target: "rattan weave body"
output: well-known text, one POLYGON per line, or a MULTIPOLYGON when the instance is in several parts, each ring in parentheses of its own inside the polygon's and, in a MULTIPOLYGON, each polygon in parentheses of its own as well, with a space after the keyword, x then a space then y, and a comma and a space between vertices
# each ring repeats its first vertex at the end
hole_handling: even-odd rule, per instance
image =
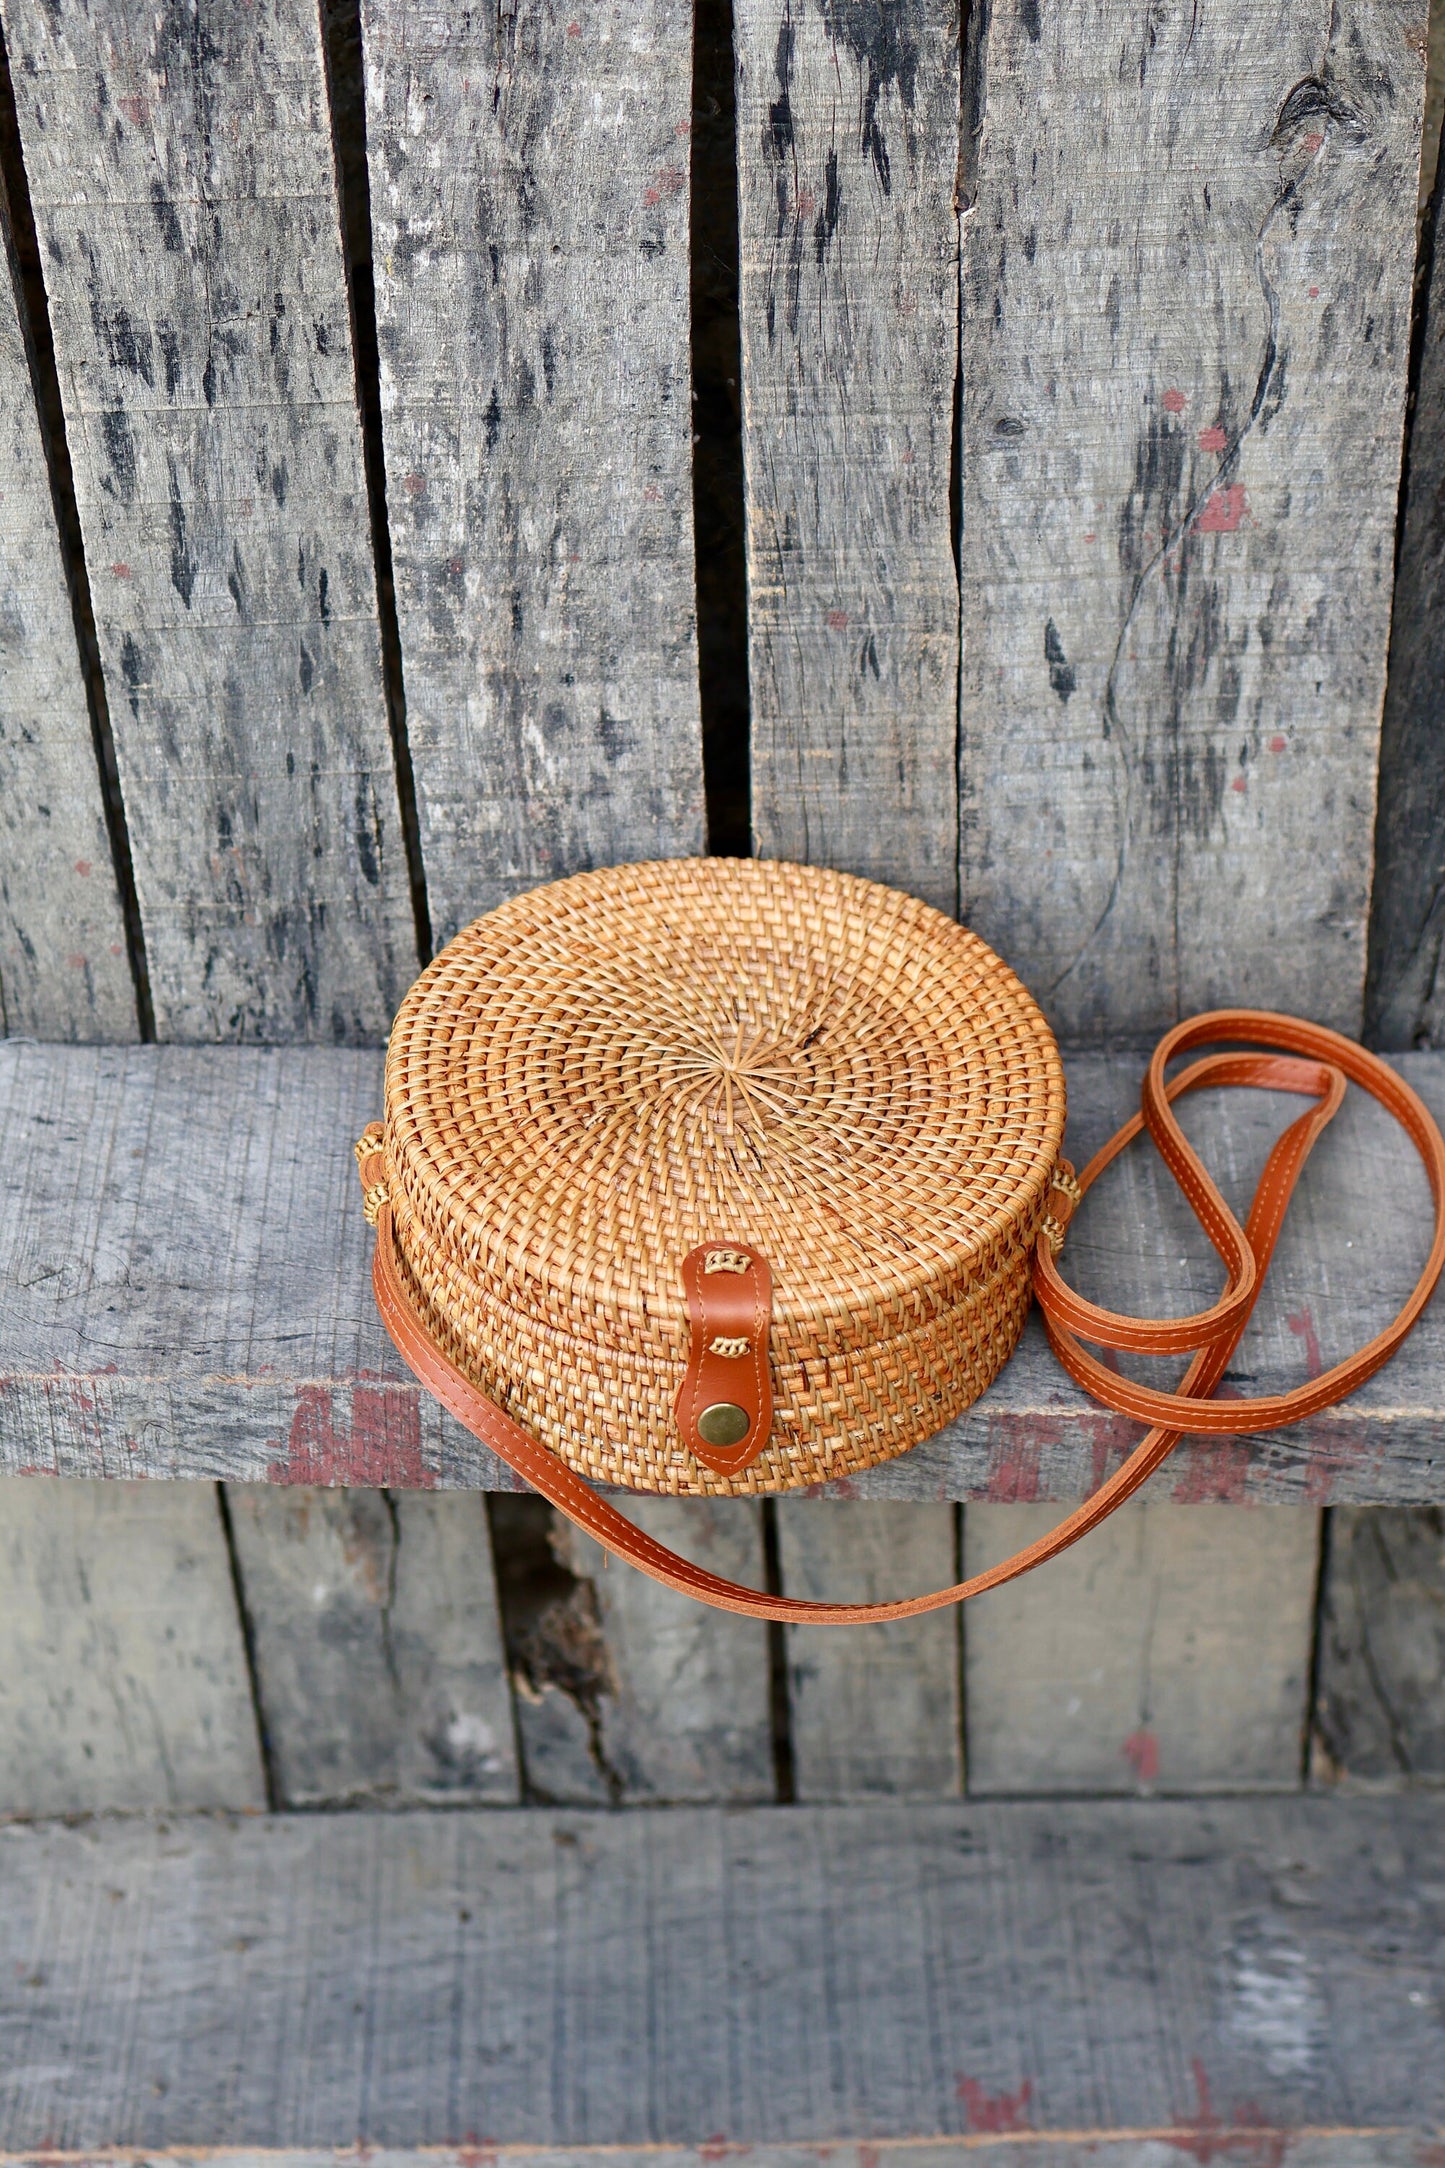
POLYGON ((1010 970, 977 937, 910 897, 849 876, 776 862, 683 859, 582 874, 512 900, 463 931, 416 982, 392 1027, 386 1072, 385 1159, 397 1244, 414 1299, 447 1350, 479 1386, 581 1474, 601 1482, 670 1493, 756 1493, 827 1481, 894 1456, 939 1428, 985 1389, 1014 1348, 1028 1307, 1031 1254, 1061 1146, 1066 1102, 1058 1053, 1040 1012, 1010 970), (689 1350, 681 1261, 698 1243, 731 1241, 761 1248, 772 1268, 774 1429, 769 1447, 738 1477, 703 1469, 677 1435, 671 1409, 689 1350))

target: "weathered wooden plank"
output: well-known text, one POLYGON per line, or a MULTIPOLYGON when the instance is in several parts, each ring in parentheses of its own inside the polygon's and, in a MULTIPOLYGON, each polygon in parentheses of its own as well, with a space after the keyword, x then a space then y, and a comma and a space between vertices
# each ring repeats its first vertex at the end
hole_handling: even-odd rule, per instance
POLYGON ((959 14, 952 0, 890 8, 793 5, 793 0, 737 0, 736 17, 739 244, 755 841, 763 854, 837 866, 903 886, 952 913, 956 907, 955 693, 958 662, 958 589, 949 528, 952 423, 957 362, 957 229, 951 202, 958 148, 959 14))
MULTIPOLYGON (((550 1802, 613 1805, 675 1801, 762 1802, 775 1797, 767 1630, 757 1622, 712 1612, 608 1561, 598 1546, 550 1511, 533 1508, 520 1521, 514 1509, 497 1517, 497 1541, 524 1770, 529 1796, 550 1802)), ((643 1500, 633 1509, 641 1527, 715 1572, 761 1585, 764 1568, 758 1506, 753 1501, 643 1500)))
POLYGON ((1222 1001, 1291 1009, 1354 1030, 1360 1020, 1379 720, 1388 632, 1424 70, 1424 0, 1374 0, 1349 12, 1146 8, 1131 0, 990 9, 964 133, 962 915, 1009 958, 1070 1037, 1141 1033, 1222 1001))
POLYGON ((19 308, 20 282, 3 187, 0 183, 0 837, 0 1031, 57 1040, 124 1041, 137 1037, 137 1013, 86 698, 19 308))
POLYGON ((1381 746, 1367 1017, 1372 1043, 1398 1047, 1439 1043, 1445 1035, 1439 969, 1445 918, 1441 869, 1445 862, 1445 792, 1437 754, 1445 707, 1445 432, 1445 246, 1441 245, 1437 211, 1427 232, 1427 272, 1417 388, 1409 436, 1381 746))
POLYGON ((375 592, 318 15, 299 0, 191 0, 176 8, 5 0, 4 13, 160 1035, 165 1038, 376 1040, 415 968, 415 936, 381 678, 375 592))
POLYGON ((1445 1912, 1442 1802, 1420 1798, 971 1805, 608 1814, 556 1812, 306 1816, 0 1831, 0 1997, 10 2081, 0 2093, 0 2144, 55 2154, 113 2146, 324 2146, 509 2145, 738 2145, 952 2135, 954 2160, 1001 2140, 1024 2156, 1047 2135, 1151 2138, 1150 2162, 1201 2152, 1245 2163, 1285 2162, 1291 2134, 1438 2128, 1445 2115, 1445 2022, 1438 1987, 1445 1912))
POLYGON ((704 822, 694 614, 688 338, 688 244, 691 9, 681 0, 615 0, 577 12, 555 0, 538 9, 418 9, 407 0, 363 0, 378 331, 391 531, 411 743, 432 920, 439 939, 512 893, 582 867, 700 851, 704 822))
MULTIPOLYGON (((1406 2129, 1341 2127, 1323 2131, 1259 2131, 1256 2125, 1218 2134, 1172 2123, 1157 2129, 1112 2132, 1105 2138, 1015 2131, 986 2132, 966 2140, 907 2137, 900 2140, 828 2141, 829 2168, 959 2168, 960 2160, 986 2148, 1001 2148, 1017 2168, 1157 2168, 1161 2146, 1193 2149, 1208 2145, 1212 2158, 1255 2160, 1261 2152, 1291 2168, 1422 2168, 1431 2151, 1430 2140, 1406 2129)), ((811 2145, 731 2145, 716 2141, 697 2146, 507 2147, 508 2168, 702 2168, 744 2153, 750 2168, 816 2168, 817 2148, 811 2145)), ((355 2148, 268 2149, 231 2147, 148 2148, 148 2158, 186 2168, 201 2160, 221 2168, 346 2168, 355 2148)), ((469 2168, 478 2148, 464 2145, 419 2148, 367 2147, 368 2168, 469 2168)), ((95 2168, 131 2168, 132 2155, 116 2147, 87 2148, 86 2161, 95 2168)), ((53 2153, 0 2153, 0 2168, 51 2168, 53 2153)))
MULTIPOLYGON (((407 1379, 375 1320, 351 1141, 380 1107, 380 1057, 327 1049, 68 1049, 0 1044, 0 1466, 49 1473, 191 1475, 396 1488, 516 1486, 407 1379)), ((1260 1313, 1236 1360, 1232 1383, 1296 1382, 1380 1328, 1411 1286, 1427 1247, 1429 1209, 1424 1180, 1390 1121, 1352 1093, 1297 1191, 1260 1313)), ((1398 1357, 1347 1403, 1283 1434, 1182 1446, 1150 1494, 1175 1501, 1430 1504, 1445 1490, 1445 1310, 1435 1304, 1398 1357)), ((1138 1427, 1099 1411, 1064 1379, 1034 1323, 991 1393, 937 1438, 845 1487, 847 1496, 1032 1503, 1084 1495, 1138 1438, 1138 1427)), ((1084 1291, 1147 1311, 1185 1307, 1217 1289, 1217 1263, 1147 1148, 1126 1156, 1091 1196, 1065 1251, 1069 1271, 1084 1291)), ((1239 1092, 1188 1101, 1183 1120, 1241 1208, 1272 1140, 1299 1102, 1239 1092)), ((1072 1150, 1082 1158, 1137 1102, 1137 1056, 1070 1060, 1072 1150)), ((1402 1070, 1445 1117, 1445 1060, 1431 1053, 1401 1057, 1402 1070)))
POLYGON ((1332 1514, 1322 1592, 1314 1751, 1315 1772, 1322 1778, 1400 1783, 1445 1780, 1445 1520, 1437 1507, 1410 1509, 1340 1508, 1332 1514))
POLYGON ((514 1801, 519 1797, 514 1736, 484 1500, 297 1486, 285 1489, 231 1485, 228 1500, 277 1803, 293 1807, 370 1801, 391 1805, 514 1801))
POLYGON ((258 1808, 266 1804, 259 1745, 224 1536, 213 1486, 191 1483, 158 1490, 140 1484, 36 1484, 11 1478, 0 1483, 0 1815, 40 1816, 137 1809, 258 1808))
MULTIPOLYGON (((1319 1512, 1308 1508, 1190 1509, 1135 1500, 1091 1539, 1024 1583, 993 1592, 970 1607, 965 1630, 969 1790, 986 1794, 1176 1792, 1298 1789, 1302 1782, 1319 1546, 1319 1512)), ((964 1546, 968 1572, 980 1571, 1046 1531, 1059 1516, 1048 1508, 975 1505, 965 1509, 964 1546)))
MULTIPOLYGON (((844 1800, 891 1796, 916 1798, 957 1796, 963 1774, 958 1615, 946 1611, 881 1627, 849 1629, 793 1627, 786 1630, 794 1792, 798 1800, 844 1800)), ((842 1600, 878 1601, 955 1580, 957 1548, 955 1512, 947 1506, 888 1503, 816 1505, 810 1501, 784 1499, 776 1505, 781 1585, 787 1595, 842 1600)))
MULTIPOLYGON (((1006 2129, 939 2139, 910 2135, 899 2139, 827 2140, 829 2168, 954 2168, 979 2153, 997 2152, 1021 2168, 1155 2168, 1163 2148, 1210 2146, 1211 2157, 1252 2162, 1263 2152, 1291 2168, 1422 2168, 1433 2151, 1431 2136, 1415 2129, 1341 2126, 1318 2130, 1263 2131, 1250 2124, 1214 2130, 1173 2123, 1151 2130, 1112 2131, 1105 2137, 1006 2129)), ((693 2146, 507 2146, 508 2168, 708 2168, 708 2164, 744 2155, 750 2168, 815 2168, 818 2146, 711 2142, 693 2146)), ((345 2168, 355 2148, 271 2149, 228 2147, 148 2148, 148 2158, 186 2168, 202 2160, 222 2168, 345 2168)), ((377 2168, 466 2168, 477 2148, 463 2146, 367 2147, 367 2160, 377 2168)), ((97 2168, 128 2168, 133 2156, 118 2147, 87 2148, 86 2160, 97 2168)), ((47 2168, 55 2155, 43 2152, 0 2153, 0 2168, 47 2168)))

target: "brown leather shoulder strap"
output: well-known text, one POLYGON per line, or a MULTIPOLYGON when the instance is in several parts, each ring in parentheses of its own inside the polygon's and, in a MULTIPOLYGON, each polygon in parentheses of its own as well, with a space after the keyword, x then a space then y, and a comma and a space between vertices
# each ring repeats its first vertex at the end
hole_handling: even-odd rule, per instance
POLYGON ((1423 1102, 1387 1065, 1335 1032, 1267 1012, 1222 1009, 1175 1028, 1156 1048, 1143 1085, 1141 1113, 1117 1133, 1077 1179, 1063 1167, 1055 1190, 1054 1241, 1078 1200, 1124 1147, 1146 1126, 1226 1267, 1226 1292, 1207 1311, 1156 1322, 1113 1313, 1076 1296, 1058 1274, 1048 1236, 1039 1238, 1034 1283, 1051 1342, 1071 1375, 1106 1405, 1155 1424, 1114 1476, 1046 1536, 993 1568, 948 1588, 879 1605, 829 1604, 769 1595, 714 1576, 649 1538, 474 1386, 437 1345, 407 1295, 396 1259, 389 1206, 376 1195, 376 1155, 363 1158, 362 1173, 378 1222, 373 1281, 381 1317, 404 1360, 422 1383, 468 1430, 605 1548, 669 1587, 721 1609, 788 1623, 853 1624, 897 1619, 951 1605, 1009 1581, 1071 1546, 1133 1494, 1186 1434, 1249 1432, 1293 1421, 1341 1398, 1381 1366, 1415 1324, 1445 1267, 1445 1141, 1423 1102), (1310 1151, 1344 1098, 1347 1077, 1369 1092, 1404 1126, 1424 1161, 1435 1205, 1434 1237, 1428 1260, 1412 1295, 1390 1327, 1347 1361, 1294 1392, 1246 1401, 1210 1402, 1256 1301, 1292 1191, 1310 1151), (1242 1229, 1171 1113, 1173 1099, 1206 1085, 1241 1085, 1300 1093, 1316 1103, 1284 1132, 1270 1154, 1242 1229), (1154 1392, 1105 1368, 1080 1345, 1080 1334, 1099 1345, 1150 1353, 1197 1351, 1176 1393, 1154 1392), (1201 1059, 1172 1081, 1163 1074, 1173 1055, 1221 1040, 1274 1049, 1269 1054, 1224 1052, 1201 1059))

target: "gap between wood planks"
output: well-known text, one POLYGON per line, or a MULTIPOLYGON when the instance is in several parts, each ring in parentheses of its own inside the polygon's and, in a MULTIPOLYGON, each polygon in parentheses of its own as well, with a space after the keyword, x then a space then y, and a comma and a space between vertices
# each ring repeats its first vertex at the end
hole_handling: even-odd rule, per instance
POLYGON ((361 23, 359 0, 323 0, 323 44, 352 333, 352 343, 372 537, 383 678, 419 961, 424 967, 434 952, 412 761, 406 723, 405 689, 389 526, 375 302, 361 23))
POLYGON ((146 951, 83 545, 54 348, 32 207, 22 154, 4 30, 0 22, 0 243, 7 242, 15 257, 15 295, 24 334, 89 715, 108 838, 120 902, 140 1040, 151 1043, 156 1036, 146 951))

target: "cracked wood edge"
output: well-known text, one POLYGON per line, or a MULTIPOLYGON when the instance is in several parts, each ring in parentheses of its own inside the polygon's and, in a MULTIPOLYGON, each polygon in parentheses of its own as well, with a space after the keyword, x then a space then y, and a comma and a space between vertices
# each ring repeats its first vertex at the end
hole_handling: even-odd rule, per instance
MULTIPOLYGON (((768 1635, 763 1623, 712 1611, 608 1560, 597 1544, 553 1513, 549 1544, 572 1585, 531 1616, 518 1641, 513 1670, 518 1730, 529 1795, 561 1804, 625 1805, 715 1801, 743 1805, 771 1801, 775 1795, 768 1635)), ((646 1533, 723 1576, 762 1587, 765 1567, 758 1501, 641 1498, 625 1508, 646 1533)))
POLYGON ((164 1039, 379 1040, 416 966, 415 937, 382 681, 375 586, 318 12, 300 0, 224 0, 203 10, 3 0, 22 142, 35 214, 159 1033, 164 1039))
POLYGON ((1295 1010, 1351 1031, 1360 1021, 1379 721, 1388 631, 1425 56, 1424 0, 1369 0, 1332 44, 1330 7, 1274 13, 1238 7, 1164 15, 1123 0, 993 10, 973 72, 964 157, 962 914, 1018 968, 1063 1033, 1076 1039, 1155 1030, 1221 1001, 1295 1010))
POLYGON ((693 569, 688 246, 692 10, 681 0, 612 0, 574 15, 570 5, 460 12, 397 0, 363 0, 377 315, 390 523, 411 747, 429 899, 438 940, 520 889, 595 865, 698 853, 704 845, 693 569))
POLYGON ((137 1037, 137 1012, 85 690, 20 313, 21 280, 0 190, 0 761, 0 1032, 64 1041, 124 1041, 137 1037))
POLYGON ((736 24, 741 339, 752 730, 752 819, 759 853, 837 867, 906 888, 952 914, 957 905, 955 760, 958 593, 949 529, 951 438, 957 356, 958 238, 951 202, 958 143, 958 11, 948 0, 914 0, 900 9, 818 8, 793 0, 738 0, 736 24))

